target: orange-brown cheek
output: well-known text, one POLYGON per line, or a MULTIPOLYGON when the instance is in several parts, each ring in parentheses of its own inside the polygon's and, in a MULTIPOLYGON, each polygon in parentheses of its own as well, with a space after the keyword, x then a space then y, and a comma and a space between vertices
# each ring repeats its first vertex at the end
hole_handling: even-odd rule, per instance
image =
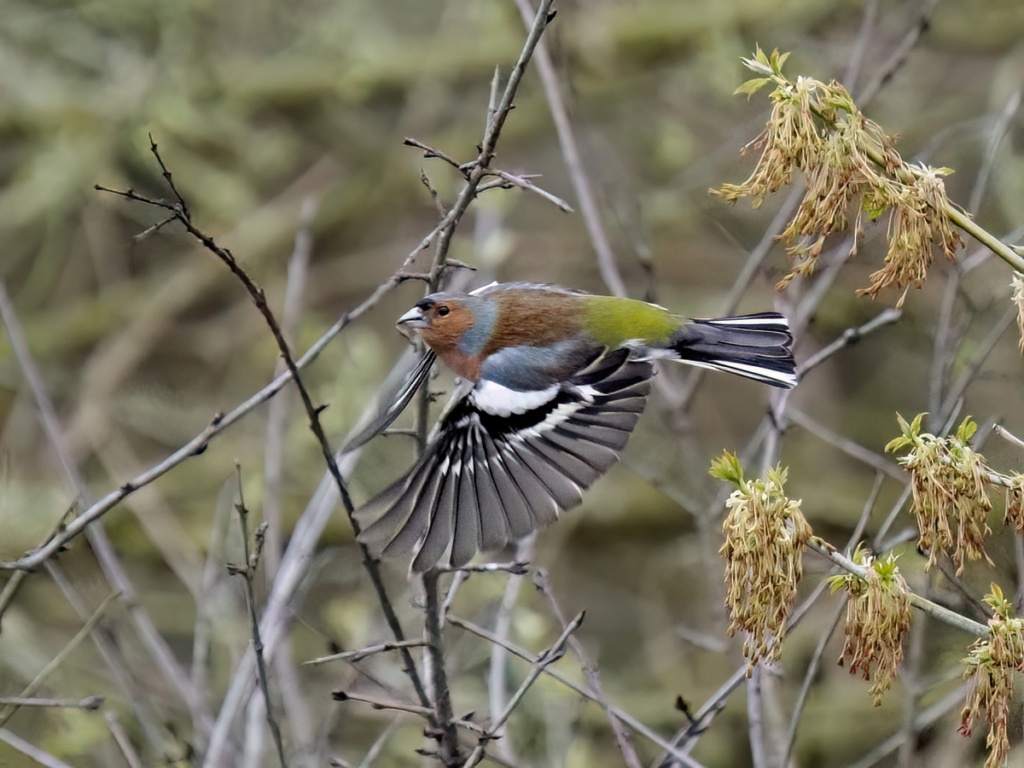
POLYGON ((456 310, 442 318, 433 318, 429 327, 420 329, 421 335, 427 345, 440 354, 449 350, 455 350, 462 336, 472 323, 472 316, 469 312, 462 310, 456 310))

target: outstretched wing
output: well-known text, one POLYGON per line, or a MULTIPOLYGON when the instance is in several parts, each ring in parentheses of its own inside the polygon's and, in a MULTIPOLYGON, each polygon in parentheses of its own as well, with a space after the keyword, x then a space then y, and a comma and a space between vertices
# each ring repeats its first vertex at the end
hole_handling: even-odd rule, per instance
POLYGON ((411 472, 355 513, 362 530, 358 538, 376 558, 414 555, 412 571, 423 572, 446 557, 452 566, 465 565, 478 551, 498 548, 555 520, 560 513, 580 503, 584 491, 616 462, 644 407, 653 371, 651 362, 630 360, 630 350, 622 349, 602 355, 570 380, 543 390, 520 392, 483 380, 446 413, 435 438, 411 472))

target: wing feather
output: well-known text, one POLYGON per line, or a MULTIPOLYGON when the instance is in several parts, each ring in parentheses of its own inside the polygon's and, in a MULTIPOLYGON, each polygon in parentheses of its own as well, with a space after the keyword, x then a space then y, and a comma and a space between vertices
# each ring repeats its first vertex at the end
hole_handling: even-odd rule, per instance
POLYGON ((480 537, 481 527, 479 499, 476 486, 476 476, 482 473, 480 468, 476 466, 472 442, 476 430, 470 429, 463 436, 460 455, 461 471, 453 519, 454 528, 450 561, 452 566, 459 567, 468 563, 481 547, 480 537))
POLYGON ((473 390, 463 390, 445 411, 432 443, 407 477, 394 484, 357 513, 360 521, 371 520, 359 536, 374 556, 408 555, 414 553, 412 571, 426 571, 447 556, 453 566, 465 565, 479 550, 492 550, 524 536, 557 519, 560 513, 580 503, 584 491, 615 463, 645 405, 653 369, 650 361, 630 359, 629 349, 589 357, 584 370, 565 383, 542 390, 515 393, 494 382, 482 382, 478 401, 473 390))
MULTIPOLYGON (((506 545, 513 537, 510 520, 511 514, 498 489, 497 476, 505 470, 500 461, 490 461, 485 445, 486 436, 481 430, 477 429, 472 432, 473 459, 477 471, 474 473, 477 507, 479 515, 479 546, 482 551, 494 550, 506 545)), ((526 510, 518 493, 514 491, 514 501, 518 502, 520 511, 526 510)))
POLYGON ((481 430, 481 443, 489 473, 487 473, 494 484, 499 497, 500 507, 494 510, 492 516, 505 518, 512 538, 517 539, 525 536, 540 527, 539 523, 521 488, 513 478, 513 474, 503 454, 499 451, 490 435, 481 430))
POLYGON ((451 544, 455 513, 461 476, 461 466, 455 462, 451 462, 448 467, 448 471, 444 473, 427 533, 421 544, 413 561, 412 568, 415 572, 423 572, 439 562, 451 544))

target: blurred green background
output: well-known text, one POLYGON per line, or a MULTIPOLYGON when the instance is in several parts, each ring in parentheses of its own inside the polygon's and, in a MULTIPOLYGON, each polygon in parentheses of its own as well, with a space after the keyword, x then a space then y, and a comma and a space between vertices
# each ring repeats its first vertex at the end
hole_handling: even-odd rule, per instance
MULTIPOLYGON (((522 46, 524 25, 510 0, 345 0, 341 2, 0 0, 0 269, 58 412, 70 452, 97 497, 164 457, 268 382, 278 356, 272 338, 236 280, 173 224, 137 237, 162 219, 160 212, 93 189, 94 184, 169 196, 148 148, 151 133, 199 227, 230 247, 280 312, 302 205, 315 205, 312 260, 295 345, 301 351, 395 270, 437 221, 436 209, 420 180, 421 168, 449 203, 460 181, 449 167, 401 144, 410 135, 465 161, 475 158, 495 65, 506 75, 522 46)), ((837 0, 579 0, 564 3, 546 36, 621 270, 631 293, 695 316, 715 315, 787 193, 757 209, 724 206, 707 188, 746 177, 755 158, 739 155, 767 118, 767 99, 732 96, 754 45, 792 51, 786 72, 827 79, 854 76, 853 93, 879 73, 926 6, 837 0)), ((717 550, 721 487, 705 475, 711 457, 744 447, 766 411, 768 393, 747 382, 709 375, 684 413, 656 397, 624 459, 565 520, 541 535, 537 553, 566 612, 589 611, 580 638, 599 664, 610 698, 666 736, 685 724, 675 696, 698 707, 739 664, 738 641, 726 639, 717 550)), ((956 169, 948 184, 952 199, 967 206, 981 168, 989 175, 975 217, 1001 235, 1024 221, 1024 119, 1014 111, 992 156, 993 128, 1024 80, 1024 5, 1018 0, 946 0, 866 112, 900 139, 904 156, 956 169)), ((934 336, 951 267, 937 263, 925 288, 910 293, 902 320, 828 360, 795 391, 789 404, 812 421, 878 454, 896 432, 895 415, 927 410, 935 369, 953 377, 970 360, 1007 306, 1008 269, 993 259, 966 275, 953 301, 955 346, 945 366, 935 367, 934 336)), ((139 597, 186 670, 191 662, 196 611, 193 593, 239 461, 250 509, 261 509, 265 407, 104 518, 139 597)), ((474 206, 456 235, 451 255, 480 269, 475 281, 529 279, 604 292, 582 219, 524 191, 489 191, 474 206)), ((72 502, 7 337, 0 338, 0 559, 11 559, 41 542, 72 502)), ((340 509, 305 586, 293 639, 296 660, 388 639, 340 509)), ((392 323, 421 293, 420 283, 402 285, 330 346, 306 375, 336 445, 351 428, 405 346, 392 323)), ((864 684, 832 665, 842 640, 834 637, 809 700, 793 759, 800 767, 850 764, 899 728, 910 694, 897 688, 874 710, 864 684)), ((510 738, 523 765, 611 766, 622 764, 603 715, 545 680, 513 718, 510 738)), ((790 487, 816 531, 842 546, 872 489, 874 470, 803 428, 786 432, 780 459, 790 466, 790 487)), ((321 763, 333 754, 355 764, 393 716, 330 700, 330 691, 391 685, 408 698, 394 659, 377 659, 362 674, 342 665, 299 671, 321 763)), ((3 619, 0 637, 0 695, 15 695, 82 624, 45 573, 29 577, 3 619)), ((536 183, 576 205, 540 82, 530 70, 500 140, 495 166, 541 176, 536 183)), ((124 765, 101 712, 21 710, 6 727, 75 766, 124 765)), ((890 305, 853 296, 885 253, 877 226, 825 296, 796 349, 800 360, 890 305)), ((1021 365, 1013 329, 1004 334, 967 391, 964 412, 1024 434, 1021 365)), ((93 646, 84 643, 46 684, 48 695, 74 697, 100 693, 153 766, 181 756, 153 754, 93 646)), ((249 638, 240 584, 222 577, 210 664, 213 711, 249 638)), ((289 527, 299 517, 324 470, 318 448, 295 407, 287 425, 283 512, 289 527)), ((693 752, 708 766, 747 765, 746 710, 741 689, 693 752)), ((966 638, 931 625, 915 681, 929 702, 952 689, 966 638)), ((486 712, 487 644, 452 633, 455 710, 486 712)), ((371 443, 350 479, 358 503, 410 465, 414 446, 396 436, 371 443)), ((786 714, 836 599, 826 598, 791 640, 776 682, 786 714)), ((900 765, 980 765, 980 743, 955 736, 956 707, 900 765)), ((539 652, 560 630, 544 599, 525 586, 513 622, 512 639, 539 652)), ((128 638, 134 674, 186 750, 192 724, 128 638)), ((482 575, 465 586, 452 611, 491 623, 505 577, 482 575)), ((60 561, 93 607, 110 589, 81 540, 60 561)), ((776 246, 739 308, 753 312, 793 300, 772 292, 786 259, 776 246)), ((378 765, 418 765, 421 723, 405 719, 378 765)), ((969 572, 969 582, 982 591, 993 578, 1013 589, 1013 543, 993 544, 994 567, 969 572)), ((401 566, 388 566, 386 576, 412 635, 419 616, 401 566)), ((985 451, 1000 469, 1019 469, 1020 452, 995 440, 985 451)), ((887 479, 868 531, 881 522, 902 486, 887 479)), ((922 586, 921 559, 906 544, 904 568, 922 586)), ((0 767, 35 764, 0 743, 0 767)), ((690 381, 687 373, 664 371, 669 392, 690 381)), ((828 569, 809 555, 809 589, 828 569)), ((241 557, 232 523, 225 557, 241 557)), ((653 760, 657 750, 638 738, 640 756, 653 760)))

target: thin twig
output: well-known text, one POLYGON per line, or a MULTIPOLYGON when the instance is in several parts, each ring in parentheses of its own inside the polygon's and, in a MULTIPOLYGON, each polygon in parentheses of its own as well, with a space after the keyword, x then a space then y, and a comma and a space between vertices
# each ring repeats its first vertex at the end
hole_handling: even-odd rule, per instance
POLYGON ((872 538, 872 549, 875 551, 885 551, 880 545, 885 538, 889 530, 895 522, 900 512, 912 494, 912 488, 908 477, 904 481, 904 487, 899 497, 892 507, 889 513, 878 530, 872 538))
MULTIPOLYGON (((490 715, 493 722, 506 707, 507 699, 507 670, 508 652, 502 645, 492 644, 490 656, 488 679, 488 692, 490 715)), ((511 573, 505 586, 494 622, 494 634, 503 640, 508 640, 511 634, 512 620, 521 588, 524 582, 522 574, 511 573)), ((536 540, 536 532, 530 534, 516 543, 516 561, 532 559, 536 540)), ((516 760, 511 739, 504 739, 498 742, 497 750, 502 759, 512 762, 516 760)))
MULTIPOLYGON (((292 371, 287 371, 229 412, 216 414, 209 425, 167 458, 127 481, 118 488, 95 502, 68 524, 56 535, 50 537, 30 553, 14 561, 0 561, 0 570, 33 570, 64 547, 92 524, 131 495, 150 484, 189 459, 204 453, 212 440, 273 397, 292 381, 292 371)), ((336 336, 378 304, 380 300, 400 281, 394 277, 383 283, 362 303, 344 315, 314 343, 304 355, 295 362, 300 370, 311 364, 336 336)))
MULTIPOLYGON (((283 535, 281 510, 282 481, 284 469, 285 439, 289 408, 289 398, 283 397, 272 400, 268 410, 266 432, 267 436, 264 463, 264 490, 262 508, 263 519, 269 523, 264 550, 264 574, 267 585, 271 585, 280 565, 283 535)), ((281 315, 282 332, 285 338, 294 341, 302 307, 313 249, 312 228, 318 206, 316 198, 309 196, 302 201, 292 254, 288 263, 285 293, 281 315)), ((276 378, 288 368, 279 360, 274 372, 276 378)))
POLYGON ((378 737, 365 755, 358 768, 371 768, 383 751, 384 746, 398 728, 399 718, 396 717, 382 733, 378 737))
POLYGON ((97 695, 93 695, 80 699, 63 699, 20 697, 0 697, 0 705, 20 707, 63 708, 81 709, 89 711, 94 711, 100 708, 105 700, 103 696, 97 695))
POLYGON ((248 512, 244 500, 241 466, 236 462, 236 475, 238 483, 238 502, 235 506, 239 522, 243 555, 243 563, 239 565, 228 565, 229 572, 243 577, 245 599, 249 618, 252 643, 256 661, 259 684, 263 695, 266 719, 271 732, 282 768, 286 768, 287 764, 280 728, 273 710, 269 687, 268 676, 256 605, 253 583, 263 545, 262 540, 266 522, 256 532, 256 543, 251 554, 249 545, 248 512))
POLYGON ((417 139, 408 137, 403 140, 403 144, 423 150, 424 154, 424 158, 429 159, 437 158, 442 160, 465 175, 464 168, 447 154, 440 150, 424 143, 417 139))
MULTIPOLYGON (((352 701, 364 703, 377 710, 402 712, 416 715, 424 718, 432 722, 435 714, 433 709, 403 702, 381 700, 361 694, 340 690, 332 693, 333 700, 339 702, 352 701)), ((488 732, 478 724, 466 719, 452 719, 453 726, 463 728, 474 733, 482 735, 488 732)))
POLYGON ((401 643, 386 643, 351 651, 337 653, 303 662, 303 666, 314 666, 336 661, 358 662, 372 655, 396 650, 403 648, 423 647, 428 645, 427 641, 413 640, 408 640, 401 643))
MULTIPOLYGON (((789 765, 803 711, 812 685, 817 675, 825 647, 837 628, 849 596, 845 593, 836 608, 833 617, 815 649, 805 674, 791 718, 783 758, 780 765, 789 765)), ((876 472, 875 482, 862 509, 860 517, 846 544, 845 553, 851 552, 860 541, 880 493, 885 477, 882 473, 876 472)), ((824 592, 828 582, 824 578, 819 584, 816 591, 824 592)), ((800 607, 809 607, 810 600, 800 607)))
MULTIPOLYGON (((22 699, 31 697, 51 674, 56 670, 77 647, 92 631, 103 617, 108 608, 121 594, 113 593, 106 597, 94 611, 90 617, 54 658, 49 661, 22 690, 17 698, 22 699)), ((0 729, 17 710, 20 705, 16 704, 9 704, 0 711, 0 729)))
POLYGON ((951 415, 957 403, 963 396, 967 388, 977 375, 988 356, 994 350, 999 339, 1015 319, 1017 314, 1016 307, 1011 304, 993 326, 986 337, 978 344, 977 349, 970 359, 964 364, 960 373, 950 387, 943 402, 939 413, 943 415, 951 415))
MULTIPOLYGON (((422 249, 434 242, 435 246, 427 291, 436 291, 448 266, 447 256, 456 227, 470 204, 477 196, 487 175, 499 135, 511 109, 526 67, 540 45, 541 36, 554 16, 551 10, 552 0, 542 0, 529 28, 526 41, 499 97, 499 83, 497 71, 493 80, 484 134, 476 159, 460 168, 466 180, 454 203, 430 236, 421 242, 422 249)), ((439 740, 439 758, 445 766, 456 766, 461 761, 457 736, 452 720, 453 716, 445 665, 442 631, 445 618, 439 595, 439 570, 430 570, 422 578, 425 601, 425 636, 429 644, 424 663, 431 690, 433 713, 431 735, 439 740)), ((421 450, 425 448, 429 394, 425 387, 421 392, 417 414, 417 421, 421 450)))
POLYGON ((1006 428, 998 424, 995 427, 995 432, 1012 444, 1019 448, 1024 449, 1024 440, 1009 432, 1006 428))
POLYGON ((964 603, 977 619, 987 622, 994 614, 991 608, 980 599, 965 582, 965 581, 956 574, 955 569, 947 554, 936 559, 935 564, 944 577, 953 588, 963 599, 964 603))
MULTIPOLYGON (((609 703, 609 710, 622 722, 660 748, 690 768, 701 768, 701 764, 660 736, 629 713, 621 708, 609 703)), ((493 644, 500 645, 513 655, 531 664, 537 662, 537 657, 511 642, 503 640, 487 630, 473 623, 454 616, 447 616, 446 621, 493 644)), ((542 671, 586 700, 599 704, 593 693, 561 673, 555 669, 547 668, 542 671)))
POLYGON ((889 461, 882 455, 860 445, 840 434, 819 423, 801 409, 791 408, 787 414, 792 423, 801 427, 817 438, 876 470, 900 482, 905 482, 907 478, 906 472, 893 462, 889 461))
MULTIPOLYGON (((124 602, 135 629, 157 668, 166 680, 178 693, 189 709, 194 721, 200 725, 199 735, 208 732, 212 723, 212 718, 144 606, 138 598, 133 584, 102 525, 88 528, 87 535, 94 554, 110 587, 124 597, 124 602)), ((69 490, 87 504, 91 495, 66 443, 61 425, 39 369, 28 345, 18 316, 7 292, 4 282, 0 279, 0 316, 20 367, 39 410, 41 423, 60 464, 65 483, 69 490)), ((77 518, 62 529, 64 533, 77 522, 77 518)))
MULTIPOLYGON (((601 219, 600 213, 588 174, 582 158, 562 94, 561 85, 546 46, 541 41, 536 50, 537 69, 555 126, 561 150, 591 242, 594 248, 601 277, 611 294, 624 297, 627 292, 601 219)), ((515 0, 525 24, 530 25, 535 16, 529 0, 515 0)))
POLYGON ((843 598, 839 601, 825 630, 822 634, 811 658, 804 676, 793 710, 787 735, 786 747, 780 765, 786 766, 790 765, 790 761, 795 744, 797 733, 810 690, 818 673, 826 646, 831 639, 843 616, 845 610, 848 597, 844 594, 843 598))
POLYGON ((70 765, 60 760, 51 754, 39 748, 4 728, 0 728, 0 741, 26 756, 45 768, 73 768, 70 765))
MULTIPOLYGON (((13 601, 21 585, 29 575, 29 571, 18 570, 13 573, 5 584, 3 590, 0 594, 0 629, 2 629, 3 618, 8 608, 13 601)), ((77 513, 77 499, 54 524, 48 538, 55 537, 77 513)))
POLYGON ((797 372, 798 379, 802 380, 807 373, 841 350, 858 342, 867 335, 885 326, 898 322, 902 315, 902 310, 894 308, 887 308, 874 318, 861 326, 846 329, 840 337, 833 342, 802 362, 798 367, 797 372))
MULTIPOLYGON (((204 701, 209 699, 209 665, 211 653, 211 639, 215 633, 214 621, 218 614, 216 606, 217 587, 224 574, 223 564, 226 559, 224 555, 234 501, 234 495, 228 483, 220 491, 210 524, 206 547, 207 555, 199 581, 198 591, 195 600, 195 616, 192 646, 191 680, 199 695, 204 701)), ((206 750, 206 742, 204 738, 196 745, 200 751, 206 750)))
MULTIPOLYGON (((293 530, 277 577, 267 599, 261 622, 261 633, 267 657, 273 656, 291 624, 293 611, 300 585, 305 582, 309 572, 309 566, 324 529, 334 515, 338 503, 337 488, 327 474, 317 488, 307 508, 293 530)), ((231 728, 239 712, 250 699, 255 687, 255 658, 253 653, 246 653, 238 663, 223 700, 203 763, 211 768, 221 766, 230 747, 231 728)), ((350 453, 339 457, 339 467, 345 473, 350 472, 358 454, 350 453)))
POLYGON ((920 711, 914 719, 912 733, 901 730, 876 746, 860 759, 848 766, 848 768, 871 768, 883 761, 885 757, 898 750, 901 744, 909 737, 913 737, 923 732, 952 710, 961 705, 969 691, 971 683, 968 682, 958 687, 933 705, 920 711))
POLYGON ((158 151, 159 150, 151 132, 148 136, 150 143, 151 152, 160 166, 164 179, 174 195, 178 205, 171 209, 179 211, 184 218, 190 218, 190 213, 185 200, 180 194, 173 181, 173 177, 171 173, 165 165, 158 151))
POLYGON ((904 37, 868 83, 857 96, 858 102, 870 102, 904 65, 913 49, 917 46, 925 32, 929 29, 931 17, 941 0, 926 0, 913 25, 909 28, 904 37))
POLYGON ((979 168, 967 205, 967 210, 976 215, 980 210, 992 171, 996 164, 996 157, 999 149, 1008 133, 1010 127, 1021 103, 1021 90, 1019 87, 1012 92, 1003 108, 994 121, 985 152, 984 158, 979 168))
MULTIPOLYGON (((354 508, 344 479, 340 471, 320 420, 320 408, 316 407, 299 374, 299 369, 280 327, 266 300, 264 290, 256 284, 227 248, 220 247, 211 237, 196 228, 183 205, 171 206, 161 201, 153 200, 129 191, 116 193, 125 197, 176 212, 182 226, 208 250, 216 256, 243 285, 272 334, 298 392, 308 418, 309 426, 315 437, 344 507, 354 528, 358 532, 358 524, 353 516, 354 508)), ((377 562, 371 558, 365 546, 360 544, 364 556, 363 561, 388 624, 397 641, 405 640, 404 634, 395 611, 386 592, 377 562)), ((410 657, 405 668, 421 700, 425 700, 425 693, 410 657)), ((219 730, 217 739, 211 739, 211 746, 216 745, 215 754, 222 748, 223 740, 219 730)), ((163 169, 163 163, 155 144, 151 144, 151 150, 163 169)))
MULTIPOLYGON (((281 561, 284 532, 282 509, 282 491, 285 463, 287 426, 291 403, 289 397, 279 397, 270 402, 267 417, 263 483, 262 514, 267 527, 263 553, 264 582, 271 589, 281 561)), ((285 292, 281 314, 282 333, 293 345, 300 320, 313 251, 313 225, 318 208, 318 199, 310 194, 302 200, 292 254, 288 262, 285 292)), ((291 638, 286 636, 283 640, 281 651, 275 655, 273 664, 281 697, 282 719, 290 725, 291 752, 300 760, 315 753, 314 719, 300 685, 291 647, 291 638)), ((287 369, 279 359, 274 371, 275 376, 287 369)))
MULTIPOLYGON (((746 681, 749 666, 745 663, 738 668, 700 708, 696 713, 688 716, 689 722, 688 726, 677 733, 670 742, 676 752, 692 749, 698 737, 708 730, 713 719, 724 709, 726 700, 746 681)), ((794 631, 818 600, 827 590, 827 581, 821 580, 805 600, 794 608, 787 621, 785 631, 787 636, 794 631)), ((673 754, 663 754, 657 758, 652 765, 661 768, 670 768, 676 765, 673 754)))
POLYGON ((585 614, 581 612, 565 626, 557 640, 545 651, 538 656, 530 671, 499 717, 494 721, 486 734, 482 737, 464 764, 464 768, 472 768, 483 759, 486 746, 497 734, 522 700, 528 690, 546 669, 564 656, 566 643, 571 635, 582 625, 585 614))
MULTIPOLYGON (((511 185, 534 193, 554 204, 561 210, 566 213, 573 213, 574 209, 565 201, 559 197, 535 185, 531 180, 531 176, 523 175, 516 175, 500 170, 494 172, 498 177, 511 185)), ((508 185, 502 185, 503 188, 508 188, 508 185)))
MULTIPOLYGON (((935 336, 932 369, 930 378, 928 409, 930 413, 928 427, 933 428, 945 418, 943 407, 943 387, 949 384, 948 380, 957 357, 957 351, 963 344, 963 326, 967 325, 970 320, 957 320, 954 314, 958 299, 962 298, 962 285, 967 266, 965 257, 946 270, 946 279, 935 336)), ((969 199, 967 210, 977 215, 995 157, 996 151, 1007 129, 1007 125, 1018 107, 1021 95, 1018 90, 1012 96, 993 128, 985 158, 978 171, 969 199)))
POLYGON ((847 90, 852 93, 856 90, 856 83, 860 76, 869 43, 874 39, 878 15, 880 0, 868 0, 865 4, 860 28, 844 73, 842 81, 847 90))
POLYGON ((128 764, 130 768, 143 768, 143 764, 119 720, 115 711, 107 710, 104 715, 108 728, 123 757, 128 764))
MULTIPOLYGON (((162 723, 155 710, 154 703, 145 686, 138 681, 120 644, 122 640, 118 625, 108 624, 103 632, 92 632, 89 637, 109 669, 111 676, 122 693, 150 747, 165 753, 174 738, 162 723)), ((93 613, 63 567, 54 560, 48 560, 42 565, 82 623, 89 621, 93 613)), ((195 735, 201 738, 202 730, 195 735)), ((180 742, 175 741, 176 746, 180 746, 180 742)))
POLYGON ((762 679, 765 673, 764 663, 758 663, 747 677, 746 691, 747 695, 747 715, 748 741, 750 746, 753 768, 770 768, 763 720, 762 691, 762 679))
MULTIPOLYGON (((910 768, 916 762, 915 753, 917 749, 916 740, 911 739, 914 729, 914 721, 919 699, 922 692, 922 681, 924 674, 922 667, 925 660, 925 641, 929 634, 929 618, 926 614, 913 623, 909 630, 909 636, 905 641, 905 652, 900 671, 900 678, 902 685, 901 730, 904 735, 897 757, 897 768, 910 768)), ((926 589, 930 589, 932 582, 930 575, 926 575, 926 589)))
MULTIPOLYGON (((640 761, 629 735, 620 722, 610 710, 607 698, 602 685, 597 665, 590 657, 583 645, 575 635, 571 635, 568 639, 569 646, 578 660, 590 686, 595 698, 608 720, 625 764, 631 768, 640 768, 640 761)), ((534 576, 534 584, 547 599, 560 624, 565 625, 565 617, 548 581, 545 569, 538 569, 534 576)))

